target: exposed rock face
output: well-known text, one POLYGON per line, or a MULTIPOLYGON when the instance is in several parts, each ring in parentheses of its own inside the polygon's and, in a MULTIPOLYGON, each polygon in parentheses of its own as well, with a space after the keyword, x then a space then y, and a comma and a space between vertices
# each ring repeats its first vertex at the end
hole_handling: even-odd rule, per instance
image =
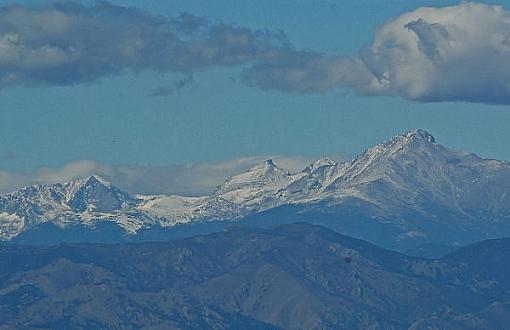
POLYGON ((92 176, 78 186, 72 194, 72 198, 68 202, 69 206, 74 210, 80 212, 84 212, 88 210, 91 210, 102 213, 112 212, 121 208, 123 204, 130 201, 130 198, 124 193, 113 187, 108 183, 101 181, 97 176, 92 176))

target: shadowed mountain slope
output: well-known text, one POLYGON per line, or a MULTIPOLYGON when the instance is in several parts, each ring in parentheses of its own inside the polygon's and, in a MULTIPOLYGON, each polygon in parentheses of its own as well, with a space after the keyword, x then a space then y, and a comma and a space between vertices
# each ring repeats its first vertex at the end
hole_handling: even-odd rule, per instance
POLYGON ((3 328, 150 329, 204 327, 216 329, 233 328, 260 329, 271 328, 304 329, 370 328, 377 329, 426 329, 432 326, 455 329, 483 329, 507 322, 510 310, 509 277, 496 266, 509 263, 510 240, 490 241, 462 249, 438 261, 410 257, 379 248, 364 241, 340 235, 327 229, 309 224, 299 223, 267 229, 233 228, 224 232, 169 242, 110 245, 65 245, 49 247, 10 246, 0 248, 0 312, 3 328))

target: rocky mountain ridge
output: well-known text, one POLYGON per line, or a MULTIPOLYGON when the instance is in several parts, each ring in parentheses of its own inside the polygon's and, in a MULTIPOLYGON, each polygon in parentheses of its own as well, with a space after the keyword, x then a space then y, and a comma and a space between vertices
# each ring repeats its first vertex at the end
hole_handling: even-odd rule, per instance
POLYGON ((503 161, 483 159, 475 155, 451 150, 437 143, 429 132, 419 129, 402 134, 371 148, 348 162, 339 162, 326 158, 320 159, 297 173, 291 173, 269 160, 245 172, 230 178, 211 195, 201 197, 128 195, 104 180, 96 176, 70 183, 27 187, 15 192, 0 196, 0 238, 8 240, 35 226, 50 222, 62 228, 78 223, 92 228, 99 223, 113 223, 129 234, 135 235, 141 229, 153 227, 170 228, 180 224, 193 224, 211 221, 234 221, 278 210, 290 206, 310 215, 310 221, 319 213, 337 214, 336 222, 341 222, 347 209, 351 217, 363 217, 380 224, 391 225, 395 232, 395 240, 425 240, 443 230, 461 233, 480 233, 480 239, 491 237, 495 234, 510 234, 510 163, 503 161))

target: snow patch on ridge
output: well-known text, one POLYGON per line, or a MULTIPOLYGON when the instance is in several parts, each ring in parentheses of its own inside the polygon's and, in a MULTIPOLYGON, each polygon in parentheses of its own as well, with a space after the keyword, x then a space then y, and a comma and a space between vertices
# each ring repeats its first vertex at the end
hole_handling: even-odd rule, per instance
POLYGON ((20 217, 15 214, 9 214, 3 211, 0 215, 0 237, 7 240, 11 239, 19 234, 22 230, 24 226, 24 221, 20 217))

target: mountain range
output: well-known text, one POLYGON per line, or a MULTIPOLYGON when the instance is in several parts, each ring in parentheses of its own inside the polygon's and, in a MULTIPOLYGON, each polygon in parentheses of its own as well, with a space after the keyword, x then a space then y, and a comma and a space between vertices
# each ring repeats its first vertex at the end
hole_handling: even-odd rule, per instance
POLYGON ((380 248, 364 241, 339 234, 326 228, 304 223, 277 226, 270 229, 239 227, 216 233, 168 242, 149 242, 111 245, 95 244, 79 244, 39 247, 18 245, 0 247, 0 329, 312 329, 505 329, 510 321, 510 268, 506 267, 510 261, 510 239, 503 239, 486 241, 462 248, 440 259, 431 260, 413 257, 380 248))
POLYGON ((234 223, 242 223, 266 226, 280 223, 302 221, 323 225, 349 235, 365 239, 384 247, 404 251, 426 245, 438 247, 458 246, 485 239, 510 235, 510 162, 481 158, 476 155, 449 149, 436 142, 435 138, 425 130, 418 129, 404 133, 367 150, 350 161, 338 162, 328 158, 321 158, 298 173, 291 173, 268 160, 244 173, 231 177, 210 195, 201 197, 129 195, 98 176, 94 176, 68 183, 31 186, 0 196, 0 240, 31 242, 49 232, 58 232, 62 241, 74 241, 66 233, 96 241, 106 240, 105 236, 116 236, 120 240, 139 240, 155 238, 147 233, 157 232, 160 237, 177 230, 184 231, 188 228, 211 227, 215 229, 234 223), (84 232, 96 234, 87 236, 84 232))

